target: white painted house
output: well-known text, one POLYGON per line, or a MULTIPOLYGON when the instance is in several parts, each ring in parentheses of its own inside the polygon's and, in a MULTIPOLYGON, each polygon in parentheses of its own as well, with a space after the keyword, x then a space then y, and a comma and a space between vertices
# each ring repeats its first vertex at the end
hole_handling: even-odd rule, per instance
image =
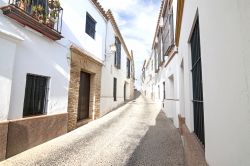
POLYGON ((104 64, 102 71, 101 106, 100 104, 101 110, 101 115, 104 115, 125 102, 125 101, 133 99, 134 91, 134 80, 133 59, 132 54, 130 54, 122 36, 115 20, 111 11, 109 10, 107 13, 109 20, 107 24, 107 31, 106 50, 104 64), (111 47, 116 47, 113 52, 111 47))
POLYGON ((133 76, 133 59, 128 50, 112 15, 111 11, 106 13, 97 0, 78 0, 73 3, 66 0, 53 0, 44 1, 40 0, 24 1, 12 0, 14 1, 0 0, 0 6, 1 10, 0 15, 0 81, 1 85, 0 92, 1 101, 0 106, 0 160, 10 157, 25 150, 63 134, 103 115, 124 102, 124 99, 131 99, 133 95, 134 74, 133 76), (115 38, 119 39, 121 55, 119 63, 120 68, 115 69, 114 65, 110 73, 110 64, 114 64, 113 60, 118 50, 119 46, 116 42, 116 52, 110 53, 109 49, 111 45, 115 44, 115 38), (113 101, 113 83, 114 77, 117 78, 116 93, 117 101, 113 101), (108 94, 105 92, 108 88, 108 94), (100 83, 103 79, 104 83, 100 83), (110 95, 109 98, 104 97, 110 95))
MULTIPOLYGON (((17 1, 10 1, 11 6, 7 0, 1 0, 0 3, 1 10, 0 15, 0 84, 2 85, 0 89, 1 100, 0 105, 0 126, 1 138, 0 160, 6 157, 10 157, 27 149, 67 132, 67 125, 66 127, 67 118, 69 75, 69 70, 68 49, 57 41, 62 37, 60 32, 61 30, 60 25, 52 27, 44 24, 40 24, 38 20, 32 18, 29 14, 31 7, 29 6, 24 7, 17 1)), ((60 14, 57 22, 60 24, 60 14)))
POLYGON ((145 62, 143 66, 142 73, 143 71, 142 78, 142 91, 145 96, 150 99, 155 100, 159 99, 159 95, 155 94, 155 76, 154 57, 152 52, 151 55, 149 59, 147 60, 145 60, 145 62))
POLYGON ((166 113, 168 117, 173 119, 174 125, 179 128, 182 135, 185 154, 186 165, 198 166, 203 165, 221 166, 250 165, 250 161, 249 157, 250 153, 250 102, 249 98, 250 72, 249 68, 250 62, 249 54, 250 52, 249 45, 250 33, 249 13, 250 2, 243 0, 230 1, 226 0, 216 1, 181 0, 175 1, 163 0, 154 40, 153 49, 156 53, 155 60, 159 67, 156 66, 155 86, 160 88, 158 92, 156 88, 154 92, 156 94, 160 93, 160 98, 164 105, 161 109, 166 113), (164 46, 169 46, 164 43, 164 34, 169 31, 165 29, 165 13, 170 16, 173 14, 173 46, 165 56, 164 46))
POLYGON ((63 27, 62 32, 66 37, 62 40, 60 42, 68 46, 70 54, 71 62, 69 93, 68 106, 68 132, 90 121, 100 117, 100 102, 101 86, 102 68, 105 56, 105 52, 108 18, 106 13, 98 2, 94 0, 79 0, 72 2, 65 0, 61 0, 61 4, 64 9, 63 20, 63 27))
POLYGON ((62 0, 62 5, 64 9, 63 28, 62 32, 67 36, 66 40, 61 41, 67 45, 70 45, 71 59, 71 74, 69 90, 69 103, 68 110, 69 114, 68 127, 69 131, 88 122, 104 115, 124 102, 124 101, 133 97, 133 87, 134 83, 133 66, 133 59, 128 50, 117 25, 111 11, 110 10, 106 12, 98 1, 94 0, 78 0, 73 3, 66 0, 62 0), (112 45, 116 50, 111 50, 112 45))

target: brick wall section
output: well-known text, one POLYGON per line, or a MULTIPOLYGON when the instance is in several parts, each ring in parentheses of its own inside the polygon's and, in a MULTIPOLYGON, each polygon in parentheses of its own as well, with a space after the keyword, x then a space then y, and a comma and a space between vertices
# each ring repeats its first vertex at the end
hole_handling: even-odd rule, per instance
POLYGON ((8 132, 8 136, 7 149, 6 158, 12 157, 13 156, 24 151, 40 144, 67 133, 67 125, 68 113, 61 113, 63 114, 49 115, 37 116, 15 120, 11 120, 9 121, 8 132))
POLYGON ((96 60, 92 58, 85 52, 73 46, 71 48, 71 63, 70 82, 69 89, 68 110, 68 131, 70 131, 76 128, 77 126, 77 121, 78 99, 79 95, 80 77, 80 72, 82 71, 91 74, 90 83, 90 95, 89 114, 89 118, 93 119, 97 119, 100 115, 100 98, 101 78, 101 74, 102 64, 96 60))
POLYGON ((5 122, 0 122, 0 161, 4 160, 6 156, 6 152, 7 140, 8 127, 8 123, 7 121, 5 122))
POLYGON ((208 166, 208 165, 205 158, 205 154, 204 150, 198 140, 194 134, 195 133, 190 133, 190 132, 185 123, 185 118, 180 115, 178 116, 179 120, 180 128, 180 132, 183 138, 184 151, 185 157, 185 165, 188 166, 208 166))

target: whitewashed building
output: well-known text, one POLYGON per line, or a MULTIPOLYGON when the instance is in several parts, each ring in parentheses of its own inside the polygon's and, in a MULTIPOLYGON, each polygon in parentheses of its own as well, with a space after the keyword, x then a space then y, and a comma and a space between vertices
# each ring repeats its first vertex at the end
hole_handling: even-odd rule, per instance
MULTIPOLYGON (((180 129, 183 139, 186 164, 194 166, 207 165, 219 166, 224 165, 250 165, 250 132, 249 128, 250 124, 250 104, 249 95, 250 73, 249 66, 250 60, 248 54, 250 53, 249 44, 250 35, 248 33, 250 25, 249 18, 249 13, 250 2, 244 0, 230 1, 225 0, 217 1, 180 0, 176 1, 163 0, 162 4, 160 14, 153 46, 158 54, 155 59, 157 65, 160 62, 159 68, 156 67, 155 86, 160 88, 161 101, 165 104, 162 110, 172 119, 175 126, 180 129), (164 42, 164 34, 169 31, 164 28, 165 24, 165 13, 168 13, 169 17, 173 14, 173 46, 170 52, 166 55, 163 46, 167 46, 164 42), (159 51, 161 56, 162 49, 166 56, 159 58, 159 51), (163 43, 161 47, 159 43, 163 43)), ((156 89, 155 94, 159 93, 156 89)))
MULTIPOLYGON (((102 70, 103 66, 106 62, 108 24, 110 24, 108 15, 96 0, 78 0, 73 3, 66 0, 43 1, 39 0, 27 1, 20 1, 16 0, 10 1, 4 0, 0 2, 1 13, 0 14, 0 79, 1 86, 0 91, 1 100, 0 107, 0 160, 7 158, 70 131, 83 124, 99 117, 107 112, 105 104, 100 108, 101 102, 101 79, 113 82, 113 78, 110 80, 102 78, 102 70), (99 110, 103 109, 105 113, 99 110)), ((133 75, 129 80, 126 68, 127 62, 123 51, 121 64, 122 70, 115 75, 121 76, 123 83, 130 87, 133 87, 133 75)), ((133 95, 128 88, 126 95, 126 99, 133 95)), ((126 55, 133 62, 130 53, 126 50, 126 55)), ((133 70, 132 64, 130 68, 131 74, 133 70)), ((123 85, 117 89, 124 89, 123 85)), ((123 103, 119 97, 119 104, 123 103)), ((122 44, 125 45, 121 37, 122 44)), ((112 33, 112 37, 116 36, 112 33)))
POLYGON ((148 98, 152 99, 153 100, 157 100, 159 96, 158 97, 155 93, 155 74, 154 61, 154 57, 152 52, 151 55, 149 59, 147 60, 145 60, 142 71, 142 91, 144 95, 148 98))
POLYGON ((62 0, 61 4, 64 9, 63 20, 63 33, 67 38, 61 41, 70 48, 70 53, 71 61, 69 93, 68 106, 68 132, 86 123, 99 117, 100 115, 100 100, 101 86, 102 68, 105 55, 106 35, 108 19, 105 12, 99 3, 94 0, 78 0, 73 3, 66 0, 62 0))
MULTIPOLYGON (((62 38, 61 29, 61 16, 62 8, 56 7, 57 11, 56 13, 58 17, 54 26, 48 25, 43 18, 38 18, 38 11, 32 10, 34 17, 30 16, 31 6, 24 6, 20 1, 14 1, 2 0, 0 3, 1 10, 0 15, 0 48, 1 52, 0 57, 0 84, 2 85, 0 89, 1 100, 0 105, 0 142, 1 146, 0 151, 0 160, 14 155, 48 140, 63 134, 67 132, 67 118, 69 75, 69 70, 68 49, 57 41, 62 38), (44 24, 38 22, 44 20, 44 24)), ((49 8, 43 11, 49 13, 49 8)), ((42 6, 43 4, 37 1, 42 6)))
POLYGON ((133 99, 134 93, 134 68, 133 55, 132 51, 130 53, 122 36, 119 29, 114 17, 112 13, 109 9, 107 12, 107 16, 109 20, 107 24, 107 31, 106 50, 104 64, 102 71, 101 100, 101 106, 100 104, 101 112, 101 116, 104 115, 125 102, 129 100, 133 99), (112 51, 112 46, 114 48, 112 51))

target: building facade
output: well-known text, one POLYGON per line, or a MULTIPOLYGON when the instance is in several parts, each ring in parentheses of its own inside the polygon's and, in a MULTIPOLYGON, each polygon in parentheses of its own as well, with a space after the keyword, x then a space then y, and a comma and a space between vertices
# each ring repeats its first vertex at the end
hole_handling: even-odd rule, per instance
MULTIPOLYGON (((0 127, 0 142, 1 146, 0 151, 0 160, 6 157, 10 157, 25 150, 56 137, 67 132, 67 118, 69 75, 69 70, 68 49, 61 45, 58 41, 63 37, 61 33, 61 14, 62 8, 59 6, 55 7, 58 12, 58 17, 53 26, 45 23, 45 20, 38 18, 38 10, 31 10, 31 6, 25 5, 18 1, 10 1, 4 0, 0 2, 1 9, 0 16, 0 32, 1 30, 0 40, 1 44, 0 49, 1 50, 0 61, 1 65, 0 80, 2 86, 0 90, 1 98, 0 109, 0 127), (32 11, 34 17, 30 16, 32 11)), ((53 9, 49 9, 43 12, 49 12, 53 9)), ((46 5, 41 3, 40 6, 46 5)))
POLYGON ((133 55, 132 51, 130 53, 122 36, 115 20, 111 11, 109 9, 107 12, 107 16, 109 20, 107 24, 107 29, 106 50, 104 64, 102 71, 101 98, 101 106, 100 104, 101 111, 101 115, 104 115, 116 108, 125 102, 133 99, 134 93, 134 68, 133 55), (116 47, 112 52, 111 47, 116 47))
POLYGON ((186 164, 189 165, 250 165, 249 155, 250 135, 249 129, 245 126, 250 126, 249 115, 249 89, 248 89, 250 77, 249 68, 250 59, 247 55, 250 51, 248 46, 250 37, 248 32, 250 24, 248 20, 249 12, 248 8, 250 3, 244 0, 232 1, 196 1, 186 0, 172 1, 164 0, 162 4, 152 50, 156 52, 155 57, 156 70, 155 77, 155 95, 159 95, 162 103, 162 109, 168 117, 172 119, 175 126, 180 129, 183 139, 186 164), (168 21, 169 27, 173 27, 173 34, 170 48, 168 44, 164 43, 164 34, 169 33, 165 28, 165 13, 168 13, 168 20, 173 16, 173 21, 168 21), (165 45, 167 48, 167 55, 164 49, 165 45))
POLYGON ((90 121, 100 117, 100 104, 101 82, 102 68, 104 59, 106 38, 106 30, 108 19, 105 12, 97 1, 87 0, 88 1, 79 0, 73 3, 65 0, 61 0, 61 3, 64 9, 63 26, 64 27, 62 32, 67 36, 66 40, 62 40, 61 42, 69 47, 71 60, 70 81, 69 89, 68 108, 68 132, 90 121))
MULTIPOLYGON (((102 85, 101 81, 113 82, 113 78, 106 77, 105 68, 104 63, 110 63, 106 59, 107 50, 108 46, 107 41, 116 36, 122 44, 120 65, 122 69, 111 76, 118 78, 117 89, 127 88, 124 99, 129 99, 133 94, 130 87, 133 87, 133 59, 124 42, 114 20, 110 20, 108 13, 105 12, 97 0, 78 0, 73 3, 65 0, 57 1, 41 1, 37 0, 29 1, 8 1, 2 0, 0 4, 1 11, 0 16, 0 48, 1 52, 0 59, 0 81, 2 86, 0 89, 0 95, 2 100, 0 104, 0 160, 10 157, 23 151, 66 133, 90 121, 100 117, 109 111, 105 104, 101 108, 101 92, 108 87, 106 84, 102 85), (108 35, 107 31, 112 31, 108 35), (120 85, 122 81, 125 85, 120 85), (105 78, 102 78, 102 73, 105 78)), ((118 96, 120 105, 122 102, 120 96, 124 94, 119 91, 118 96)), ((111 92, 114 87, 109 87, 111 92)))

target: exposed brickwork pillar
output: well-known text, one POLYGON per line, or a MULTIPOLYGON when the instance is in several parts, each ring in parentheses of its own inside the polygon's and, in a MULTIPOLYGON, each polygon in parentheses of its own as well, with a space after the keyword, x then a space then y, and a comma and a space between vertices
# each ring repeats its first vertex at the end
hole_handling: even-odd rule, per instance
POLYGON ((87 72, 91 75, 90 80, 90 93, 89 114, 89 118, 94 119, 92 120, 99 118, 100 114, 100 106, 101 78, 101 74, 102 64, 90 56, 84 51, 72 46, 71 49, 71 62, 70 83, 69 89, 68 110, 69 115, 68 122, 68 131, 70 131, 76 128, 77 126, 77 117, 78 103, 79 93, 80 79, 80 75, 81 71, 87 72))

